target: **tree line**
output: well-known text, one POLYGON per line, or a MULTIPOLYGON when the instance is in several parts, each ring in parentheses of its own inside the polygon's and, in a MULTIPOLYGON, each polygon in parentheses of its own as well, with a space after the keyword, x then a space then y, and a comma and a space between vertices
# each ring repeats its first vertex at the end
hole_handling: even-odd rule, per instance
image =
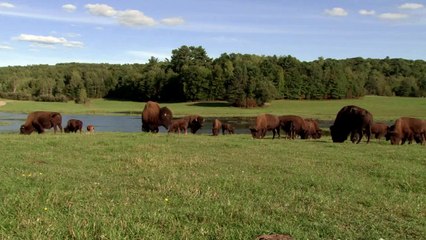
POLYGON ((171 58, 161 61, 153 57, 145 64, 100 64, 70 63, 51 65, 12 66, 0 68, 0 97, 25 100, 52 101, 74 101, 78 103, 85 103, 91 98, 107 98, 140 101, 152 100, 166 102, 217 100, 225 100, 236 106, 245 107, 262 106, 265 102, 275 99, 332 99, 355 98, 366 95, 426 97, 426 62, 422 60, 390 59, 373 59, 353 58, 340 60, 319 58, 310 62, 301 61, 291 56, 263 56, 234 53, 230 54, 224 53, 216 59, 210 58, 201 46, 183 46, 172 51, 171 58))

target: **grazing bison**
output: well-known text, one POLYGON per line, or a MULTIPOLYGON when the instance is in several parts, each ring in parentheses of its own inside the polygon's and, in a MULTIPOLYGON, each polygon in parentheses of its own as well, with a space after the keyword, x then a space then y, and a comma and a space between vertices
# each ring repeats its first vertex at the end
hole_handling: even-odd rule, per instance
POLYGON ((75 134, 78 130, 81 134, 83 126, 83 122, 81 120, 75 119, 70 119, 69 121, 68 119, 67 126, 64 128, 64 132, 67 133, 74 132, 75 134))
POLYGON ((396 145, 403 144, 408 140, 410 144, 414 139, 418 143, 423 144, 426 139, 426 121, 414 118, 406 117, 401 117, 395 121, 394 125, 388 128, 386 136, 386 140, 390 140, 392 145, 396 145))
POLYGON ((273 133, 273 140, 274 138, 277 133, 279 138, 280 136, 280 121, 278 117, 274 115, 270 114, 262 114, 256 117, 256 122, 254 127, 250 127, 250 130, 253 138, 258 138, 256 139, 264 138, 264 135, 265 137, 267 131, 272 131, 273 133))
POLYGON ((387 134, 388 128, 387 124, 383 123, 373 123, 371 129, 371 134, 373 134, 375 138, 380 140, 382 138, 387 134))
POLYGON ((304 120, 304 119, 299 116, 293 115, 284 115, 279 117, 280 124, 281 128, 285 131, 290 139, 295 139, 296 134, 297 135, 301 136, 301 138, 306 138, 306 124, 304 120))
POLYGON ((190 115, 183 118, 187 119, 188 123, 188 128, 192 129, 191 130, 191 133, 195 134, 198 130, 202 128, 204 123, 204 118, 198 115, 190 115))
POLYGON ((96 128, 92 125, 88 125, 87 128, 87 132, 92 133, 94 133, 95 129, 96 128))
POLYGON ((60 130, 62 133, 62 117, 60 113, 56 112, 38 111, 34 111, 36 112, 31 112, 28 116, 25 123, 20 127, 20 133, 23 134, 31 134, 34 130, 38 132, 39 134, 43 133, 45 129, 49 129, 53 127, 56 134, 57 129, 58 126, 60 130))
POLYGON ((179 119, 172 120, 168 132, 180 132, 182 129, 187 135, 187 129, 190 128, 192 133, 194 134, 203 126, 204 120, 201 116, 197 115, 189 115, 179 119))
POLYGON ((172 114, 171 110, 166 107, 164 107, 160 108, 159 104, 155 102, 149 100, 146 104, 142 113, 142 131, 147 132, 152 132, 157 133, 159 130, 159 126, 164 126, 167 130, 169 126, 173 117, 172 114))
POLYGON ((373 120, 372 114, 368 111, 362 108, 353 105, 349 105, 344 107, 339 111, 333 124, 330 128, 330 132, 332 137, 333 142, 337 142, 339 143, 343 142, 347 139, 349 134, 351 134, 351 139, 354 139, 355 134, 358 134, 359 136, 357 144, 361 141, 364 131, 367 136, 367 143, 369 143, 371 135, 371 128, 373 120))
POLYGON ((176 119, 172 120, 168 130, 168 133, 173 132, 178 132, 180 134, 182 130, 185 134, 185 135, 187 134, 188 122, 188 120, 184 118, 180 118, 182 119, 176 119))
POLYGON ((308 119, 304 119, 305 121, 306 126, 305 135, 301 137, 303 138, 302 139, 314 138, 312 139, 320 139, 322 135, 322 130, 320 129, 317 121, 313 119, 309 118, 308 119))
POLYGON ((225 123, 223 124, 222 125, 222 133, 224 136, 226 132, 229 134, 233 134, 235 133, 235 129, 231 124, 225 123))
POLYGON ((216 119, 213 121, 212 132, 213 136, 215 136, 219 135, 220 129, 222 128, 222 124, 220 120, 216 119))

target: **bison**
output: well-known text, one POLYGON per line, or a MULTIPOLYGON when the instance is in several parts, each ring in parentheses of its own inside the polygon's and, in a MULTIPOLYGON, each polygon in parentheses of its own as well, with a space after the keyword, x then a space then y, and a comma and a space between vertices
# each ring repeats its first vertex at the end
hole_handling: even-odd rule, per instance
POLYGON ((388 129, 388 125, 384 123, 373 123, 371 129, 371 134, 373 134, 375 138, 375 139, 379 139, 379 140, 384 137, 387 133, 388 129))
POLYGON ((418 143, 423 144, 426 139, 426 121, 419 119, 407 117, 401 117, 395 121, 394 125, 388 128, 386 136, 386 140, 390 140, 392 145, 396 145, 403 144, 408 140, 410 144, 414 139, 418 143))
POLYGON ((191 130, 191 133, 195 134, 198 130, 202 128, 204 123, 204 118, 198 115, 190 115, 185 117, 184 117, 188 122, 188 128, 192 129, 191 130))
POLYGON ((151 101, 148 101, 145 105, 144 109, 141 115, 142 123, 142 131, 147 132, 152 132, 157 133, 159 130, 159 126, 164 126, 167 130, 169 126, 173 117, 172 114, 171 110, 166 107, 164 107, 160 108, 159 104, 155 102, 151 101))
POLYGON ((90 133, 94 133, 95 129, 95 127, 94 126, 90 124, 90 125, 87 126, 87 132, 90 133))
POLYGON ((68 119, 67 126, 64 128, 64 132, 67 133, 74 132, 75 134, 78 130, 81 134, 83 126, 83 122, 81 120, 75 119, 70 119, 69 121, 68 119))
POLYGON ((222 124, 220 120, 216 119, 213 122, 212 131, 212 135, 215 136, 219 135, 220 129, 222 128, 222 124))
POLYGON ((306 124, 304 120, 304 119, 299 116, 293 115, 284 115, 279 117, 280 125, 282 129, 286 132, 290 139, 295 139, 295 136, 298 135, 302 137, 303 138, 305 138, 306 132, 306 124))
POLYGON ((250 130, 253 138, 258 138, 256 139, 264 138, 264 135, 265 137, 267 131, 272 131, 273 133, 273 140, 274 138, 277 133, 279 138, 280 136, 280 121, 278 117, 274 115, 270 114, 262 114, 256 117, 256 122, 254 127, 250 127, 250 130))
POLYGON ((222 133, 224 136, 226 132, 229 134, 233 134, 235 133, 235 129, 232 125, 227 123, 223 123, 222 126, 222 133))
POLYGON ((317 121, 313 119, 309 118, 305 119, 304 119, 306 127, 305 134, 305 135, 301 137, 304 139, 312 138, 315 139, 320 139, 322 135, 322 130, 320 129, 317 121))
POLYGON ((170 126, 168 130, 169 134, 171 132, 176 132, 180 133, 180 131, 184 131, 185 134, 187 134, 187 129, 190 128, 192 133, 194 134, 203 126, 204 120, 201 116, 197 115, 190 115, 184 117, 180 119, 176 119, 172 120, 170 126))
POLYGON ((351 134, 351 139, 354 139, 355 134, 358 134, 359 138, 358 139, 357 144, 361 141, 364 131, 367 137, 367 143, 369 143, 371 135, 371 128, 373 120, 373 117, 371 113, 365 109, 353 105, 349 105, 342 108, 337 114, 334 124, 330 127, 330 131, 332 138, 333 142, 343 143, 347 139, 349 134, 351 134))
POLYGON ((53 127, 54 129, 54 133, 56 133, 58 126, 60 130, 62 133, 62 118, 61 114, 57 112, 39 111, 34 111, 36 112, 31 112, 27 117, 26 121, 20 128, 20 133, 23 134, 31 134, 34 130, 38 132, 39 134, 44 133, 45 129, 49 129, 53 127))
POLYGON ((182 118, 180 119, 176 119, 172 120, 168 130, 168 133, 173 132, 178 132, 180 134, 181 130, 182 131, 186 134, 187 134, 188 122, 186 119, 182 118))

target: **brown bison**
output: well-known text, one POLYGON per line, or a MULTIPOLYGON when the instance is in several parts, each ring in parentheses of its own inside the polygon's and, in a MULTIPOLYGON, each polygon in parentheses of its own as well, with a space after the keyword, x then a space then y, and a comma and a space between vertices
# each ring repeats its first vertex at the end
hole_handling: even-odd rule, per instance
POLYGON ((223 124, 222 125, 222 133, 224 136, 226 132, 229 134, 233 134, 235 133, 235 129, 231 124, 225 123, 223 124))
POLYGON ((354 139, 355 134, 358 134, 359 138, 358 139, 357 144, 361 141, 364 131, 367 137, 367 143, 369 143, 371 135, 371 128, 373 120, 372 114, 368 111, 362 108, 353 105, 349 105, 344 107, 339 111, 333 124, 330 128, 330 132, 332 137, 333 142, 337 142, 339 143, 343 142, 347 139, 349 134, 351 134, 351 139, 354 139))
POLYGON ((95 127, 94 126, 90 124, 90 125, 87 126, 87 132, 92 133, 94 133, 95 129, 95 127))
POLYGON ((305 134, 302 138, 303 139, 313 138, 314 139, 320 139, 322 135, 322 130, 320 129, 317 121, 313 119, 309 118, 303 120, 305 120, 306 129, 305 134))
POLYGON ((278 117, 274 115, 270 114, 262 114, 256 117, 256 122, 254 127, 250 127, 250 130, 253 138, 258 138, 256 139, 264 138, 266 134, 267 131, 272 131, 273 133, 273 140, 274 138, 277 133, 279 138, 280 136, 280 121, 278 117))
POLYGON ((23 134, 31 134, 34 130, 38 132, 39 134, 43 133, 45 129, 49 129, 53 127, 56 134, 57 129, 58 126, 60 130, 62 133, 62 117, 60 113, 56 112, 38 111, 34 111, 36 112, 31 112, 28 116, 25 123, 20 127, 20 133, 23 134))
POLYGON ((180 133, 180 131, 184 131, 185 134, 187 134, 187 129, 190 128, 192 133, 194 134, 203 126, 204 120, 201 116, 197 115, 189 115, 179 119, 172 120, 168 132, 176 132, 180 133))
POLYGON ((216 119, 213 121, 212 132, 213 136, 215 136, 219 135, 220 129, 222 128, 222 124, 220 120, 216 119))
POLYGON ((307 128, 304 119, 299 116, 293 115, 284 115, 279 117, 279 118, 281 129, 285 131, 290 139, 295 139, 296 134, 297 135, 301 136, 301 138, 305 138, 306 134, 306 130, 307 128))
POLYGON ((67 133, 74 132, 75 134, 78 130, 81 134, 83 126, 83 122, 81 120, 75 119, 70 119, 69 121, 68 119, 67 126, 64 128, 64 132, 67 133))
POLYGON ((185 134, 187 134, 188 122, 188 120, 183 118, 179 118, 181 119, 176 119, 172 120, 168 130, 168 133, 174 132, 178 132, 180 134, 182 130, 185 134))
POLYGON ((166 107, 164 107, 160 108, 159 104, 155 102, 149 100, 146 104, 142 113, 142 131, 147 132, 152 132, 157 133, 159 130, 159 126, 164 126, 167 130, 169 126, 173 117, 172 114, 171 110, 166 107))
POLYGON ((384 123, 373 123, 371 129, 371 134, 373 134, 375 138, 375 139, 379 139, 379 140, 384 137, 387 133, 388 129, 388 125, 384 123))
POLYGON ((204 118, 198 115, 190 115, 185 117, 184 117, 188 122, 188 128, 192 129, 191 130, 191 133, 195 134, 198 130, 202 128, 204 123, 204 118))
POLYGON ((392 145, 396 145, 403 144, 408 140, 410 144, 414 139, 418 143, 423 144, 426 139, 426 121, 414 118, 406 117, 401 117, 395 121, 394 125, 388 128, 386 136, 386 140, 390 140, 392 145))

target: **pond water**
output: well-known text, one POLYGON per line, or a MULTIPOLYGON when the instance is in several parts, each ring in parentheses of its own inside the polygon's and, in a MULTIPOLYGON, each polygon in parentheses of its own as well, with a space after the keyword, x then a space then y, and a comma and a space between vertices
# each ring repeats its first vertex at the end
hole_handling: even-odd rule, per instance
MULTIPOLYGON (((63 117, 62 122, 63 127, 65 127, 68 120, 73 118, 83 121, 85 132, 85 126, 91 124, 95 126, 95 132, 141 132, 141 120, 140 116, 129 115, 125 116, 97 115, 62 114, 63 117)), ((19 128, 25 121, 27 117, 27 114, 15 113, 10 113, 0 112, 0 133, 13 132, 19 133, 19 128)), ((250 134, 249 126, 254 124, 255 117, 216 117, 223 123, 229 123, 233 125, 237 134, 250 134)), ((212 123, 215 118, 205 118, 204 126, 196 134, 211 134, 212 123)), ((333 123, 330 121, 321 121, 320 119, 319 124, 321 128, 327 128, 333 123)), ((168 132, 165 128, 161 127, 159 132, 168 132)), ((52 129, 46 131, 54 131, 52 129)))

